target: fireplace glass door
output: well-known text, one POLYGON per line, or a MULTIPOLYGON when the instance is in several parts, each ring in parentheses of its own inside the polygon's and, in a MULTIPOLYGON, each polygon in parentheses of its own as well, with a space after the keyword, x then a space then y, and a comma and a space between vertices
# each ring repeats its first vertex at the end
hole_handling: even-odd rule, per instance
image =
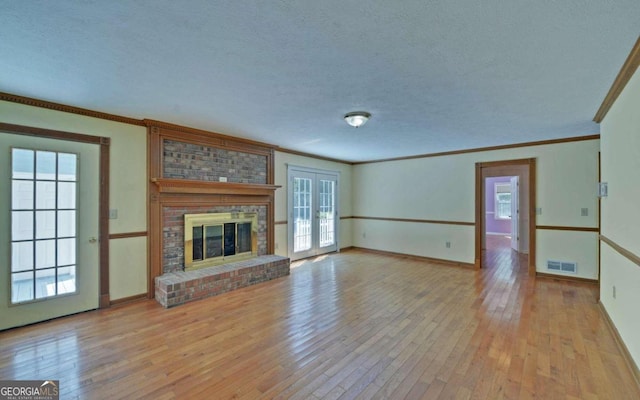
POLYGON ((290 167, 289 172, 289 213, 290 217, 289 230, 289 257, 293 260, 312 256, 337 250, 337 203, 338 173, 305 169, 301 169, 290 167))
POLYGON ((192 229, 193 236, 192 255, 192 261, 200 261, 225 256, 231 256, 252 251, 251 222, 239 223, 232 222, 223 224, 194 226, 192 229))
POLYGON ((184 215, 185 221, 185 270, 203 268, 246 259, 257 256, 257 214, 250 212, 240 212, 238 213, 220 213, 188 214, 184 215))

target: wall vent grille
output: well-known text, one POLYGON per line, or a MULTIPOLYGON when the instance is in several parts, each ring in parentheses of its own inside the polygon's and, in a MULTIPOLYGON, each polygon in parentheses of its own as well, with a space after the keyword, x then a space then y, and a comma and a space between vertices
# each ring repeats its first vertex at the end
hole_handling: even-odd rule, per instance
POLYGON ((547 269, 553 271, 557 271, 571 273, 577 273, 577 263, 573 262, 567 262, 557 261, 547 260, 547 269))

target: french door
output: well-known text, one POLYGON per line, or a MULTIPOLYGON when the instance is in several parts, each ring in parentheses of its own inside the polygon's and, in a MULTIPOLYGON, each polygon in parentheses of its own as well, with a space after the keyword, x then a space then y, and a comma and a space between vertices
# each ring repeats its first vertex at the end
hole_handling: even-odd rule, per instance
POLYGON ((289 226, 288 239, 289 257, 293 260, 309 257, 338 250, 338 192, 339 174, 335 172, 318 170, 300 167, 288 166, 288 202, 289 226))
POLYGON ((0 132, 0 220, 0 317, 0 330, 97 308, 99 304, 99 247, 97 241, 99 229, 99 145, 0 132))

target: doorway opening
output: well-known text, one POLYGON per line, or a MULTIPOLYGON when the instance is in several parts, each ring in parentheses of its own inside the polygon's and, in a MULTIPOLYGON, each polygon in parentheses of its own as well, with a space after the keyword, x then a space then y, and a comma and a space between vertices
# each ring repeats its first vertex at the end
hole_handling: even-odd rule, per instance
POLYGON ((523 159, 480 163, 476 163, 476 268, 483 268, 507 259, 514 263, 524 263, 530 276, 535 276, 535 159, 523 159))
POLYGON ((484 249, 489 249, 498 251, 505 249, 512 249, 517 252, 520 252, 518 229, 519 198, 518 194, 519 182, 519 175, 513 176, 486 177, 484 180, 485 206, 485 242, 484 249))

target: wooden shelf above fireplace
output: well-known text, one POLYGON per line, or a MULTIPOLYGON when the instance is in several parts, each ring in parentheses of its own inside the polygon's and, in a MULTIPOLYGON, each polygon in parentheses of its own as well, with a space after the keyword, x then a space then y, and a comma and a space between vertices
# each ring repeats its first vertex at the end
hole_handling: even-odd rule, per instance
POLYGON ((199 181, 192 180, 176 179, 152 178, 151 182, 156 185, 159 193, 192 194, 216 194, 249 195, 257 196, 266 195, 272 195, 276 189, 282 187, 278 185, 237 183, 223 182, 199 181))

